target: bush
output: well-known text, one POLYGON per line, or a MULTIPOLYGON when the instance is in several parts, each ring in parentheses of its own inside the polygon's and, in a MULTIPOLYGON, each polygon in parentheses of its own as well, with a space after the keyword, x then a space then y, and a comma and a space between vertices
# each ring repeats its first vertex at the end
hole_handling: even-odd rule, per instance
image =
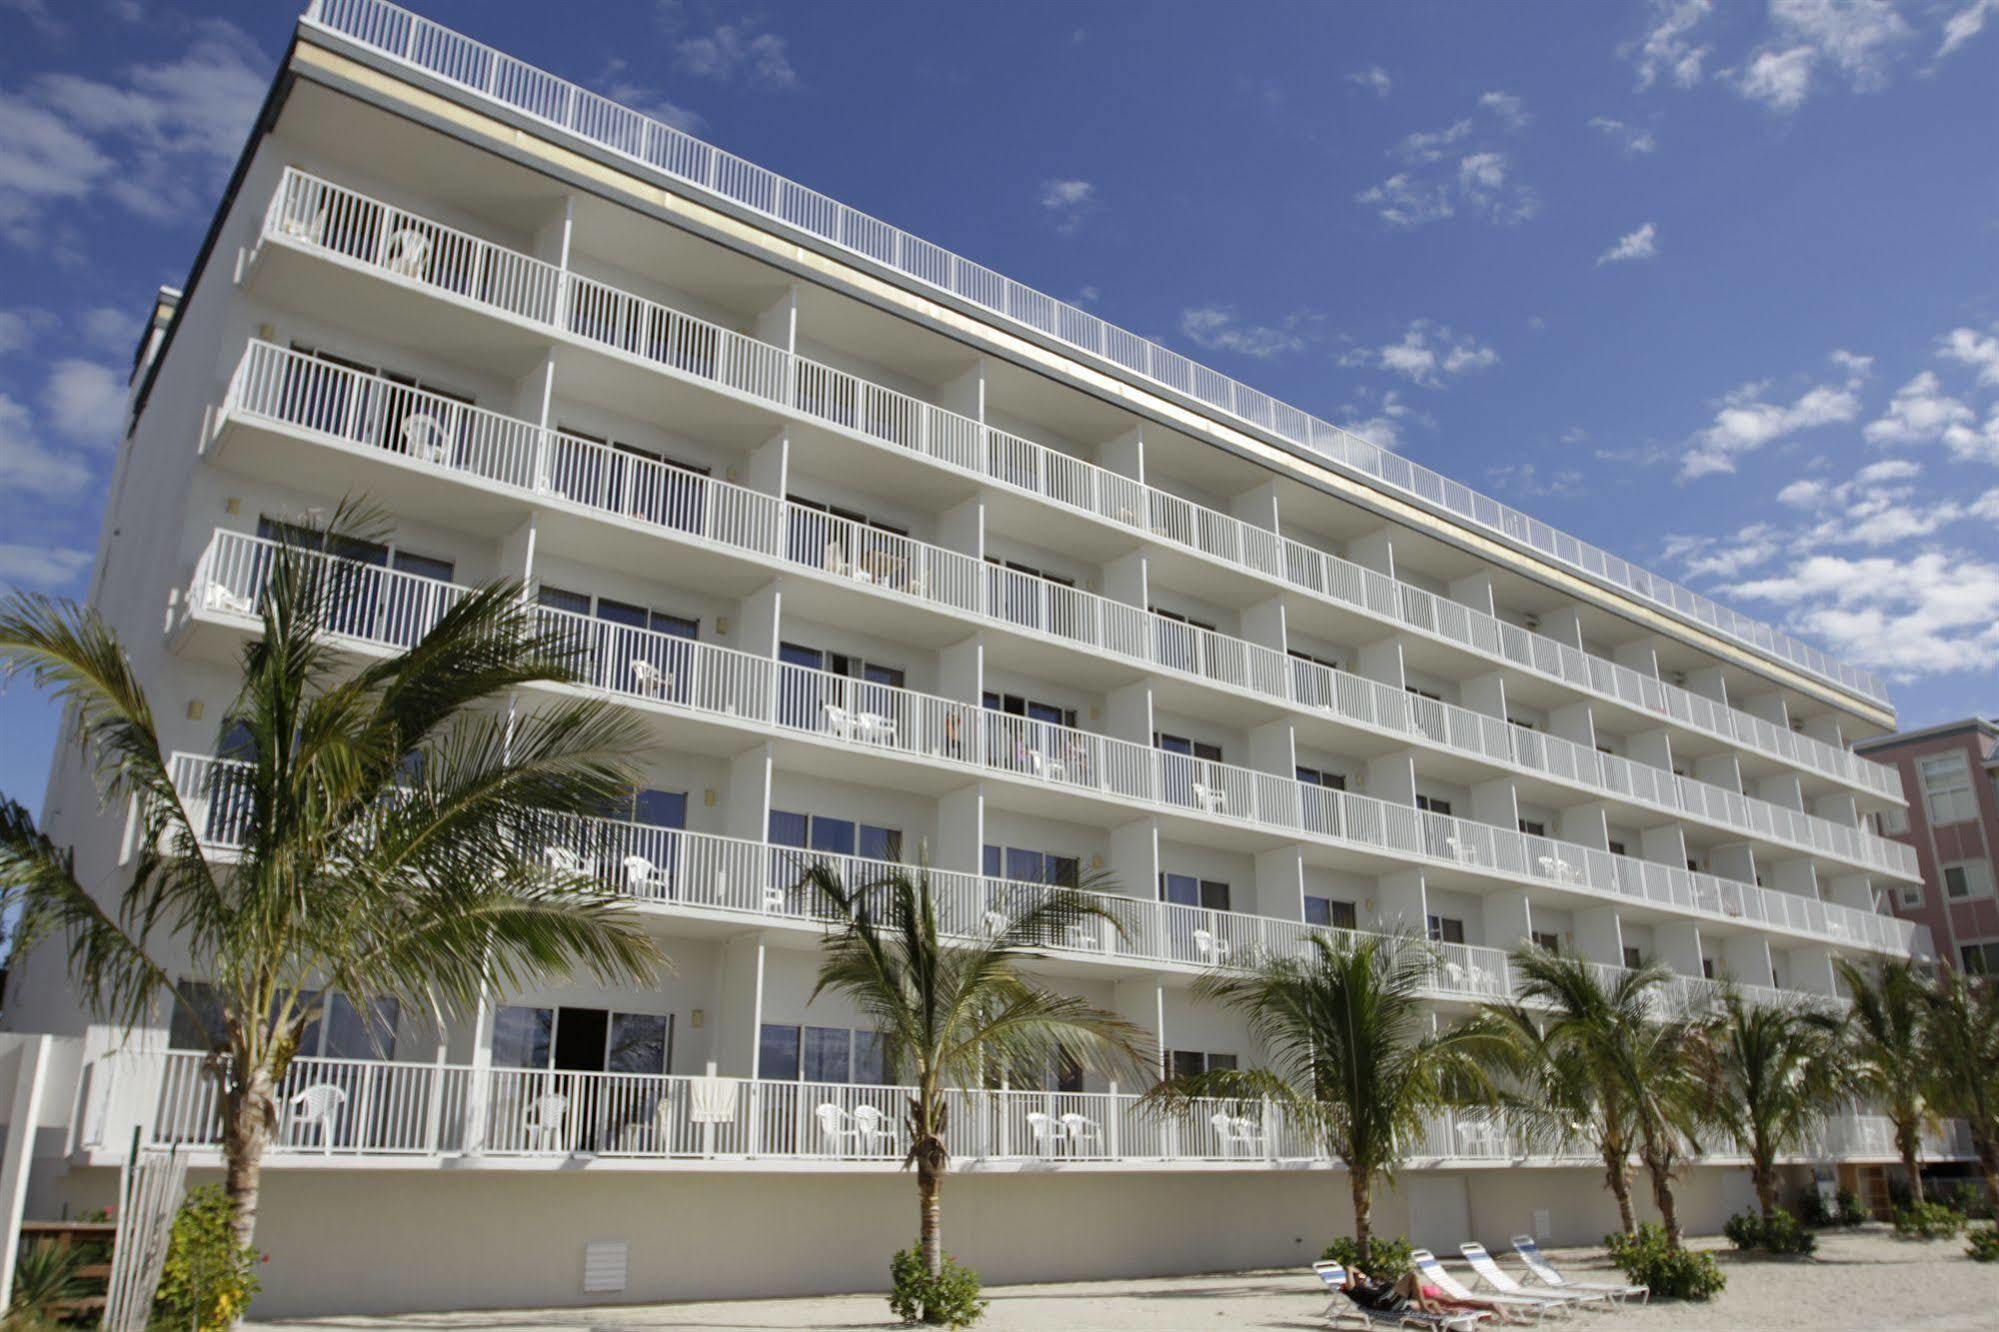
POLYGON ((21 1248, 17 1260, 11 1303, 5 1323, 9 1329, 53 1326, 71 1312, 70 1305, 88 1293, 89 1286, 79 1274, 86 1255, 68 1239, 41 1239, 21 1248))
POLYGON ((1948 1205, 1967 1219, 1990 1217, 1991 1209, 1983 1186, 1967 1181, 1960 1181, 1948 1200, 1948 1205))
POLYGON ((191 1189, 173 1222, 162 1276, 153 1307, 153 1324, 172 1328, 229 1329, 241 1318, 260 1287, 254 1271, 261 1257, 253 1249, 236 1247, 230 1226, 231 1207, 221 1187, 210 1185, 191 1189))
POLYGON ((1851 1190, 1842 1189, 1837 1194, 1838 1220, 1841 1225, 1849 1227, 1864 1225, 1872 1219, 1871 1213, 1861 1202, 1857 1195, 1851 1190))
POLYGON ((1359 1259, 1356 1240, 1348 1235, 1337 1238, 1323 1250, 1320 1261, 1336 1262, 1349 1269, 1358 1266, 1371 1277, 1394 1281, 1413 1269, 1413 1247, 1405 1236, 1371 1236, 1371 1256, 1365 1263, 1359 1259))
POLYGON ((1723 1290, 1727 1280, 1709 1253, 1669 1249, 1663 1225, 1645 1222, 1633 1236, 1617 1233, 1604 1237, 1612 1259, 1630 1282, 1647 1285, 1655 1297, 1706 1300, 1723 1290))
POLYGON ((1967 1237, 1966 1255, 1975 1261, 1987 1263, 1999 1261, 1999 1229, 1984 1227, 1971 1230, 1967 1237))
POLYGON ((1964 1230, 1965 1220, 1963 1215, 1946 1205, 1936 1202, 1926 1202, 1922 1204, 1910 1204, 1896 1210, 1893 1220, 1894 1231, 1900 1237, 1918 1239, 1952 1238, 1964 1230))
POLYGON ((1808 1255, 1816 1250, 1816 1236, 1780 1207, 1775 1209, 1767 1223, 1758 1212, 1745 1212, 1731 1217, 1724 1227, 1724 1233, 1738 1251, 1756 1251, 1780 1255, 1808 1255))
POLYGON ((920 1245, 897 1252, 891 1260, 892 1290, 889 1299, 892 1311, 906 1323, 957 1328, 969 1327, 981 1317, 989 1303, 979 1295, 981 1284, 978 1274, 945 1255, 940 1274, 932 1279, 924 1268, 920 1245))
POLYGON ((1814 1228, 1824 1228, 1837 1224, 1838 1219, 1817 1189, 1809 1188, 1800 1195, 1796 1215, 1801 1224, 1814 1228))

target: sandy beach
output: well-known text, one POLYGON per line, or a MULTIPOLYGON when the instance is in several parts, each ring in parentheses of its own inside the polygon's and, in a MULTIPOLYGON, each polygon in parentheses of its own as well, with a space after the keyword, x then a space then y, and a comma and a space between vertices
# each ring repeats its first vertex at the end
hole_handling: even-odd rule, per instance
MULTIPOLYGON (((1548 1324, 1629 1328, 1639 1332, 1732 1332, 1739 1329, 1810 1330, 1921 1328, 1929 1332, 1963 1332, 1999 1328, 1999 1265, 1975 1265, 1964 1256, 1963 1241, 1898 1241, 1885 1227, 1871 1226, 1857 1232, 1827 1232, 1813 1260, 1745 1260, 1710 1240, 1729 1278, 1724 1294, 1705 1305, 1667 1301, 1608 1314, 1588 1313, 1548 1324)), ((1286 1270, 1099 1282, 995 1287, 982 1329, 998 1332, 1038 1329, 1323 1328, 1326 1302, 1308 1272, 1286 1270)), ((849 1296, 552 1310, 492 1311, 385 1318, 318 1319, 248 1324, 265 1328, 356 1329, 422 1328, 448 1332, 622 1332, 626 1329, 883 1329, 897 1327, 880 1295, 849 1296)), ((1615 1277, 1596 1250, 1556 1250, 1550 1256, 1580 1279, 1615 1277)))

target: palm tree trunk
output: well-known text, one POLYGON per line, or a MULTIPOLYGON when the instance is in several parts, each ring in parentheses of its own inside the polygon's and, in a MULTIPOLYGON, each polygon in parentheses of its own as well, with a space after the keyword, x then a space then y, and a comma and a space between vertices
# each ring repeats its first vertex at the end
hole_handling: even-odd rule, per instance
POLYGON ((919 1223, 920 1251, 926 1273, 933 1278, 940 1276, 942 1267, 941 1228, 941 1176, 932 1153, 925 1151, 917 1157, 920 1215, 919 1223))
POLYGON ((1762 1220, 1767 1224, 1771 1221, 1777 1205, 1775 1171, 1773 1162, 1766 1156, 1753 1157, 1751 1166, 1752 1178, 1762 1220))
POLYGON ((1919 1206, 1925 1202, 1925 1196, 1918 1157, 1919 1145, 1919 1129, 1914 1121, 1896 1124, 1896 1141, 1912 1203, 1919 1206))
POLYGON ((1350 1187, 1353 1208, 1357 1261, 1366 1270, 1371 1258, 1371 1172, 1350 1170, 1350 1187))
POLYGON ((1677 1214, 1670 1166, 1649 1150, 1645 1155, 1645 1161, 1650 1179, 1653 1196, 1665 1229, 1669 1248, 1675 1250, 1682 1249, 1683 1234, 1677 1214))
POLYGON ((274 1115, 273 1082, 267 1069, 254 1069, 246 1082, 231 1087, 226 1097, 223 1142, 225 1169, 225 1190, 231 1205, 231 1233, 237 1246, 247 1249, 253 1242, 259 1211, 262 1158, 269 1143, 274 1115))
POLYGON ((1622 1232, 1628 1235, 1636 1233, 1637 1226, 1630 1186, 1630 1170, 1627 1152, 1621 1152, 1607 1146, 1604 1150, 1607 1184, 1617 1204, 1622 1232))

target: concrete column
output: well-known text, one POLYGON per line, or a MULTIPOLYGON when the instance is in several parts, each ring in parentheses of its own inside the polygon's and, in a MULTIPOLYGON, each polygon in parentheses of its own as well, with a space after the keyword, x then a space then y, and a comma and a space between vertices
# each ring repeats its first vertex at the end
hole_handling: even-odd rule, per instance
POLYGON ((1500 673, 1494 672, 1473 677, 1460 683, 1460 704, 1469 709, 1500 720, 1507 720, 1507 705, 1504 678, 1500 673))
POLYGON ((1790 988, 1823 995, 1838 994, 1833 950, 1811 944, 1784 949, 1787 975, 1785 979, 1790 988))
POLYGON ((1239 613, 1241 634, 1245 641, 1279 652, 1288 650, 1288 625, 1286 611, 1281 598, 1274 598, 1245 607, 1239 613))
POLYGON ((1257 908, 1261 913, 1293 920, 1303 920, 1304 874, 1302 851, 1297 846, 1284 846, 1258 853, 1255 862, 1255 873, 1257 908))
POLYGON ((1451 599, 1489 616, 1496 615, 1496 607, 1493 576, 1489 570, 1482 569, 1477 572, 1454 579, 1447 584, 1447 593, 1451 599))
POLYGON ((943 793, 938 800, 938 844, 929 851, 931 862, 938 868, 976 874, 983 871, 983 784, 973 783, 943 793))
POLYGON ((788 458, 790 442, 788 431, 779 431, 749 453, 742 468, 741 483, 746 487, 767 495, 781 498, 786 495, 788 483, 788 458))
POLYGON ((1146 480, 1142 427, 1137 427, 1104 443, 1098 450, 1098 461, 1105 469, 1144 484, 1146 480))
POLYGON ((939 517, 937 532, 939 545, 977 560, 983 559, 985 552, 986 516, 985 502, 982 496, 974 496, 945 511, 939 517))
POLYGON ((1114 737, 1150 747, 1153 743, 1154 728, 1152 698, 1149 684, 1140 681, 1114 688, 1106 696, 1106 733, 1114 737))
POLYGON ((1774 971, 1766 936, 1759 934, 1741 933, 1722 936, 1720 970, 1729 978, 1745 984, 1768 986, 1774 985, 1774 971))
POLYGON ((499 567, 503 574, 520 578, 529 588, 532 596, 536 574, 535 558, 538 530, 538 513, 532 513, 500 540, 499 567))
POLYGON ((1680 975, 1699 977, 1703 975, 1703 957, 1701 931, 1695 922, 1675 919, 1655 922, 1652 927, 1654 948, 1661 963, 1680 975))
POLYGON ((1669 824, 1641 829, 1638 850, 1639 858, 1653 863, 1668 865, 1683 870, 1689 857, 1683 830, 1678 824, 1669 824))
POLYGON ((1707 870, 1719 877, 1738 881, 1747 884, 1755 884, 1758 866, 1752 847, 1746 843, 1734 843, 1715 847, 1708 853, 1706 865, 1707 870))
POLYGON ((540 365, 518 378, 514 383, 513 410, 516 415, 533 422, 544 429, 552 428, 555 424, 552 418, 556 370, 554 355, 548 354, 540 365))
POLYGON ((1119 981, 1114 985, 1111 1006, 1113 1011, 1151 1038, 1156 1047, 1157 1061, 1155 1076, 1164 1077, 1166 1073, 1167 1037, 1164 1020, 1163 986, 1157 980, 1140 978, 1119 981))
POLYGON ((1844 749, 1847 744, 1841 717, 1836 713, 1825 713, 1805 719, 1802 725, 1802 732, 1806 735, 1819 740, 1836 748, 1844 749))
POLYGON ((1846 874, 1827 878, 1823 884, 1823 896, 1826 901, 1858 910, 1873 912, 1876 908, 1875 894, 1869 877, 1863 874, 1846 874))
POLYGON ((1104 565, 1103 594, 1108 598, 1130 606, 1149 608, 1149 576, 1147 559, 1143 551, 1132 551, 1116 557, 1104 565))
POLYGON ((781 296, 757 315, 752 325, 752 334, 758 340, 789 352, 795 352, 797 348, 798 302, 798 284, 789 285, 781 296))
POLYGON ((1575 942, 1578 955, 1589 961, 1616 966, 1623 966, 1623 943, 1618 910, 1614 905, 1578 909, 1573 913, 1575 942))
POLYGON ((1470 788, 1471 800, 1470 817, 1479 822, 1506 829, 1517 829, 1520 817, 1517 796, 1517 785, 1513 779, 1501 777, 1478 783, 1470 788))
POLYGON ((1731 752, 1702 756, 1694 762, 1691 773, 1697 780, 1730 791, 1741 793, 1743 789, 1739 763, 1735 754, 1731 752))
POLYGON ((983 702, 983 634, 977 633, 939 650, 938 694, 958 702, 977 706, 983 702))
POLYGON ((1145 901, 1158 901, 1160 860, 1157 820, 1146 817, 1112 828, 1110 834, 1109 870, 1123 894, 1145 901))
POLYGON ((1780 891, 1817 900, 1820 895, 1814 862, 1805 858, 1760 861, 1758 867, 1764 875, 1765 886, 1780 891))
POLYGON ((1293 726, 1286 718, 1253 727, 1248 733, 1250 766, 1260 771, 1290 778, 1295 776, 1296 766, 1295 737, 1293 726))
POLYGON ((1684 687, 1690 691, 1704 696, 1724 705, 1729 705, 1728 691, 1723 673, 1717 666, 1686 672, 1684 687))
POLYGON ((1531 906, 1527 892, 1517 889, 1501 889, 1486 894, 1482 900, 1487 945, 1510 950, 1525 946, 1530 942, 1533 928, 1531 906))
POLYGON ((1596 742, 1591 704, 1580 700, 1551 709, 1548 714, 1548 729, 1551 734, 1594 751, 1596 742))
POLYGON ((1390 637, 1359 645, 1354 656, 1353 667, 1355 673, 1396 689, 1403 689, 1406 684, 1400 639, 1390 637))
POLYGON ((1354 563, 1391 577, 1395 577, 1395 563, 1393 554, 1394 528, 1385 526, 1353 539, 1348 543, 1347 558, 1354 563))
POLYGON ((1782 730, 1788 730, 1790 726, 1789 710, 1782 693, 1772 691, 1747 694, 1734 703, 1740 709, 1765 720, 1782 730))
POLYGON ((765 945, 759 935, 739 935, 728 940, 720 951, 713 1051, 720 1076, 752 1079, 760 1075, 759 1062, 764 989, 765 945))
POLYGON ((1416 791, 1412 751, 1405 750, 1369 758, 1364 769, 1365 792, 1373 798, 1391 803, 1414 806, 1416 791))
POLYGON ((767 838, 773 762, 773 746, 766 742, 731 757, 729 764, 729 775, 723 823, 726 836, 760 842, 767 838))
POLYGON ((1247 524, 1272 532, 1277 532, 1279 527, 1279 507, 1275 482, 1270 479, 1230 497, 1230 510, 1232 515, 1247 524))
POLYGON ((1856 796, 1850 792, 1835 792, 1814 798, 1810 803, 1810 812, 1817 816, 1847 827, 1862 827, 1863 823, 1856 796))
POLYGON ((1805 807, 1801 776, 1793 771, 1760 777, 1755 781, 1753 794, 1761 799, 1791 810, 1803 811, 1805 807))
POLYGON ((1376 882, 1373 909, 1380 929, 1390 932, 1403 930, 1421 936, 1427 931, 1427 901, 1424 875, 1419 871, 1402 871, 1378 877, 1376 882))
POLYGON ((1607 807, 1602 801, 1560 808, 1555 834, 1559 839, 1597 850, 1608 850, 1608 818, 1607 807))
POLYGON ((774 578, 742 599, 739 617, 738 646, 740 650, 759 656, 775 657, 780 639, 784 582, 783 578, 774 578))
POLYGON ((1567 646, 1580 650, 1582 646, 1581 620, 1578 608, 1570 604, 1539 613, 1540 625, 1538 632, 1567 646))
POLYGON ((1627 741, 1625 747, 1625 756, 1635 762, 1642 763, 1664 771, 1672 771, 1675 765, 1670 733, 1662 728, 1633 734, 1627 741))
POLYGON ((1650 635, 1618 645, 1612 649, 1611 657, 1615 662, 1648 677, 1657 678, 1659 674, 1656 640, 1650 635))
POLYGON ((49 1084, 49 1067, 53 1038, 46 1035, 20 1036, 12 1059, 13 1085, 4 1151, 0 1151, 0 1207, 5 1207, 5 1229, 0 1235, 0 1308, 11 1298, 21 1231, 44 1100, 49 1084))

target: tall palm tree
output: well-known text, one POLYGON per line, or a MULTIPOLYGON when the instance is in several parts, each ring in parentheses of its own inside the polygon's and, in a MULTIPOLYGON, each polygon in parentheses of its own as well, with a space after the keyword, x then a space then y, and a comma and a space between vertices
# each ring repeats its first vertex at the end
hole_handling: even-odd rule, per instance
POLYGON ((1942 1110, 1965 1119, 1994 1204, 1999 1207, 1999 983, 1990 978, 1971 978, 1956 970, 1946 970, 1925 989, 1928 1004, 1927 1035, 1942 1110))
MULTIPOLYGON (((1038 957, 1037 949, 1081 921, 1098 920, 1114 930, 1117 921, 1085 891, 1054 888, 1019 894, 992 917, 995 927, 982 937, 955 942, 940 928, 938 907, 928 869, 896 870, 871 883, 849 885, 822 863, 809 868, 803 877, 833 919, 812 998, 828 992, 844 995, 884 1038, 896 1076, 914 1084, 905 1119, 909 1142, 904 1164, 915 1168, 919 1200, 919 1244, 925 1269, 933 1278, 942 1271, 941 1186, 949 1164, 949 1111, 953 1090, 979 1088, 998 1070, 1047 1068, 1061 1060, 1111 1073, 1153 1066, 1156 1056, 1139 1028, 1118 1015, 1041 987, 1022 973, 1022 964, 1038 957)), ((1086 887, 1102 890, 1108 881, 1093 878, 1086 887)))
POLYGON ((1798 1004, 1749 1003, 1732 987, 1724 993, 1722 1016, 1702 1050, 1711 1121, 1745 1150, 1762 1218, 1771 1221, 1777 1206, 1777 1158, 1806 1144, 1850 1086, 1836 1036, 1819 1018, 1817 1009, 1798 1004))
POLYGON ((1267 956, 1241 971, 1211 971, 1196 981, 1195 994, 1244 1016, 1252 1039, 1266 1055, 1268 1066, 1187 1075, 1166 1081, 1153 1095, 1169 1107, 1197 1100, 1268 1100, 1343 1160, 1348 1170, 1357 1250, 1362 1264, 1371 1257, 1373 1189, 1378 1179, 1391 1180, 1435 1111, 1452 1106, 1490 1107, 1495 1089, 1477 1051, 1490 1037, 1483 1022, 1471 1022, 1436 1031, 1423 997, 1434 963, 1428 946, 1407 937, 1361 936, 1349 941, 1314 933, 1304 956, 1267 956))
MULTIPOLYGON (((123 891, 101 898, 77 881, 73 851, 53 844, 20 804, 0 797, 0 893, 21 911, 19 945, 63 950, 71 983, 98 1019, 133 1029, 170 1000, 202 1027, 222 1094, 222 1146, 235 1240, 247 1247, 255 1236, 262 1160, 277 1125, 277 1093, 303 1033, 333 990, 362 1007, 388 997, 441 1020, 474 1008, 483 989, 514 987, 583 967, 610 981, 645 982, 662 959, 635 916, 589 881, 552 873, 520 832, 532 819, 590 812, 633 783, 634 732, 604 707, 577 701, 511 717, 501 704, 521 685, 570 679, 530 621, 519 584, 497 583, 469 592, 405 653, 358 663, 339 649, 333 629, 352 608, 354 585, 288 542, 274 552, 261 602, 262 633, 242 652, 243 681, 221 724, 224 735, 247 738, 248 757, 199 793, 177 789, 145 692, 116 637, 91 609, 16 593, 0 603, 0 665, 54 692, 106 805, 133 804, 143 829, 123 891), (201 807, 226 808, 243 845, 225 861, 207 846, 201 807)), ((343 505, 328 535, 360 535, 367 517, 343 505)))
POLYGON ((1533 948, 1514 954, 1514 968, 1522 982, 1517 999, 1488 1005, 1494 1039, 1481 1052, 1497 1074, 1508 1122, 1530 1142, 1553 1151, 1586 1144, 1603 1162, 1605 1183, 1616 1203, 1623 1233, 1635 1233, 1637 1225, 1631 1190, 1635 1129, 1624 1081, 1596 1044, 1579 1039, 1572 1028, 1551 1040, 1543 1013, 1521 1001, 1526 997, 1613 1028, 1629 1009, 1632 1021, 1643 1019, 1644 1000, 1641 993, 1622 994, 1617 986, 1603 987, 1584 963, 1533 948))
POLYGON ((1890 1121, 1912 1201, 1919 1204, 1925 1200, 1920 1168, 1921 1130, 1931 1116, 1933 1075, 1924 1033, 1927 1010, 1922 979, 1908 960, 1892 960, 1865 970, 1842 957, 1837 968, 1853 1003, 1848 1013, 1822 1019, 1841 1031, 1848 1067, 1857 1089, 1870 1098, 1890 1121))

